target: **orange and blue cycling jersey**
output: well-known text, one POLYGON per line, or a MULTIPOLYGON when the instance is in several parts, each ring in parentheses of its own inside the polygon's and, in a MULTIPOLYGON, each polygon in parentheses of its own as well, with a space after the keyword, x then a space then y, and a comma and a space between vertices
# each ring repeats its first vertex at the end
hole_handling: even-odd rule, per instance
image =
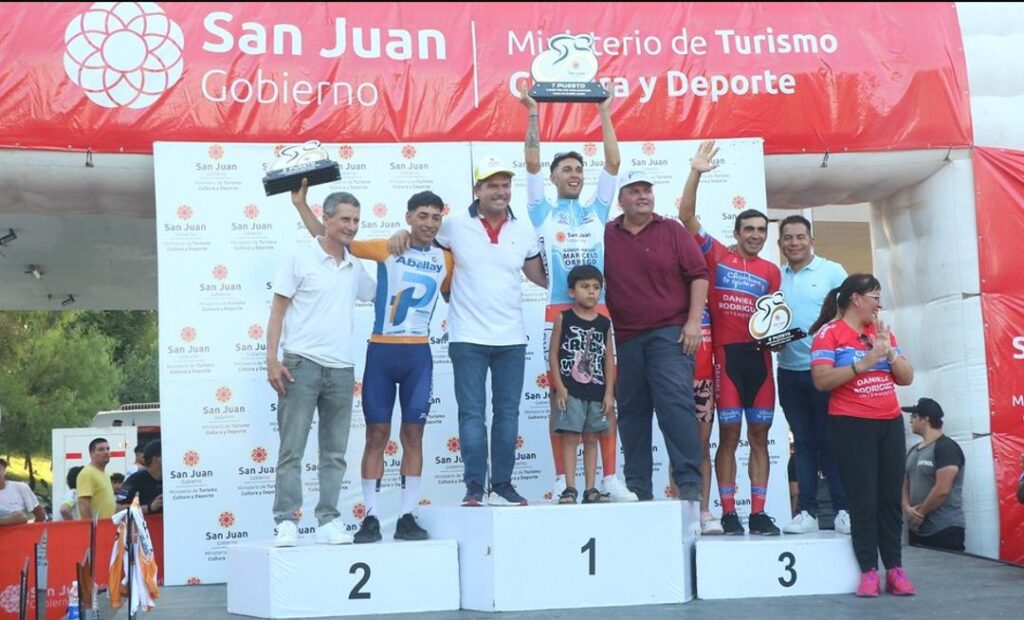
POLYGON ((354 241, 351 245, 352 254, 360 258, 376 261, 378 265, 375 304, 375 322, 366 354, 366 362, 363 375, 362 408, 367 424, 390 424, 397 388, 403 423, 425 424, 429 415, 433 364, 429 341, 429 326, 439 293, 450 291, 453 260, 450 252, 437 247, 407 249, 401 256, 390 255, 386 240, 354 241))
POLYGON ((429 342, 429 326, 438 295, 450 291, 453 261, 451 253, 438 247, 420 248, 411 248, 399 256, 390 255, 386 239, 365 241, 352 241, 351 252, 357 257, 377 262, 377 285, 375 301, 375 320, 370 341, 378 343, 407 344, 420 344, 429 342))

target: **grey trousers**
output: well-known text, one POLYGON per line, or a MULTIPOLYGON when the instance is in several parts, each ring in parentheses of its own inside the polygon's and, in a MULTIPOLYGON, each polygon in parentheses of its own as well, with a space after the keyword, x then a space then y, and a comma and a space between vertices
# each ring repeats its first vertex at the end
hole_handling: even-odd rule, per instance
POLYGON ((315 410, 319 412, 318 434, 319 460, 317 469, 320 495, 315 514, 319 525, 324 525, 340 515, 337 505, 346 468, 345 453, 348 441, 352 410, 354 379, 354 368, 327 368, 299 355, 286 353, 282 363, 296 381, 286 384, 286 395, 279 397, 277 415, 280 444, 275 484, 274 517, 276 523, 287 521, 297 522, 302 504, 302 490, 301 473, 302 461, 315 410))

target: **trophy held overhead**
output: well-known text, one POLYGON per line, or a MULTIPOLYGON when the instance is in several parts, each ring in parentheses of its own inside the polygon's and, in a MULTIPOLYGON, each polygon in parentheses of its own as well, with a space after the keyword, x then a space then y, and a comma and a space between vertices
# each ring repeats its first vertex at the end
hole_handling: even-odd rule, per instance
POLYGON ((609 95, 606 89, 594 80, 598 69, 598 62, 593 50, 594 38, 589 34, 576 35, 562 34, 554 36, 549 40, 548 48, 535 57, 531 67, 531 73, 535 83, 528 94, 538 102, 573 102, 580 103, 605 101, 609 95))

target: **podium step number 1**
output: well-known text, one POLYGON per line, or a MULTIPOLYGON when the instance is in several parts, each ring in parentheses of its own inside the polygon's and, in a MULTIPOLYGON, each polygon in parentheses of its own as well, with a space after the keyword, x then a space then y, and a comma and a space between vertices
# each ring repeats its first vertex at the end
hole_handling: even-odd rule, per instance
POLYGON ((513 611, 672 603, 685 602, 685 584, 692 572, 683 559, 682 517, 678 501, 591 506, 539 506, 496 508, 426 507, 420 511, 420 521, 435 536, 458 539, 462 608, 483 611, 513 611))

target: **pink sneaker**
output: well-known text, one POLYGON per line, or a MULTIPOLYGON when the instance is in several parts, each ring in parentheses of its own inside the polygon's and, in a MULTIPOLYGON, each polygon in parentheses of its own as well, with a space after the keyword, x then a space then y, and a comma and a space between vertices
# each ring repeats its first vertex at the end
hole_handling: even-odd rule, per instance
POLYGON ((868 571, 863 572, 856 593, 857 597, 878 597, 880 593, 880 583, 877 569, 873 568, 868 571))
POLYGON ((908 579, 905 573, 901 567, 894 567, 886 571, 886 591, 891 594, 898 596, 910 596, 915 594, 915 589, 912 583, 908 579))

